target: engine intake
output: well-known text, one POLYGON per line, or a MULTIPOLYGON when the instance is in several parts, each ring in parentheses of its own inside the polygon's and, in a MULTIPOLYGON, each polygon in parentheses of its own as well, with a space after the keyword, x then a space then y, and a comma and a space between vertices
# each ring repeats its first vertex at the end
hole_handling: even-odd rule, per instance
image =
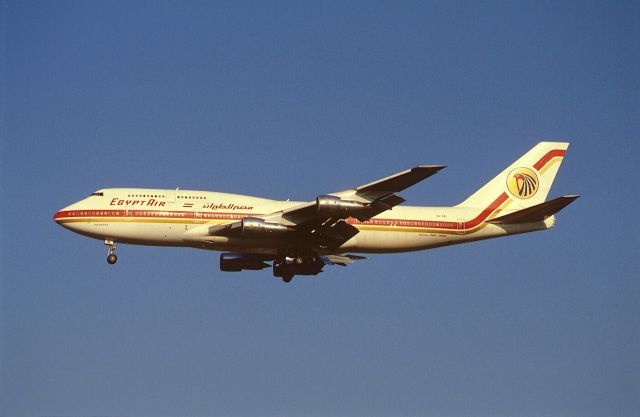
POLYGON ((331 195, 321 195, 316 198, 316 208, 318 215, 330 217, 347 215, 354 217, 358 217, 365 212, 370 210, 370 206, 367 204, 349 200, 344 200, 339 197, 331 195))

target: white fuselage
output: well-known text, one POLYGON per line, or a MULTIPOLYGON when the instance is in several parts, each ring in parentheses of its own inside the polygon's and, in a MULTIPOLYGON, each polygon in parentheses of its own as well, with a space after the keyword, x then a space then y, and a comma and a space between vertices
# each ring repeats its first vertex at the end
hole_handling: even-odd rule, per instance
MULTIPOLYGON (((285 248, 286 242, 265 238, 235 238, 207 235, 205 226, 231 223, 248 216, 259 216, 297 206, 302 202, 280 201, 235 194, 201 191, 127 188, 116 188, 102 190, 57 212, 53 218, 59 224, 77 233, 101 240, 133 244, 167 246, 184 246, 215 250, 273 254, 285 248)), ((466 207, 421 207, 399 206, 363 222, 349 217, 348 222, 359 229, 359 233, 338 248, 325 252, 330 253, 359 252, 364 253, 387 253, 419 250, 489 238, 550 228, 554 223, 554 218, 550 217, 543 222, 509 225, 499 225, 486 222, 500 214, 509 214, 510 197, 503 192, 487 207, 470 208, 466 207)))

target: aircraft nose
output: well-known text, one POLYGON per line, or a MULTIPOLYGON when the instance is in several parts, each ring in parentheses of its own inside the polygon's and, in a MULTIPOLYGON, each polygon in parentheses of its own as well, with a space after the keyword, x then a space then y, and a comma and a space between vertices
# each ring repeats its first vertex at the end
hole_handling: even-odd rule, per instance
POLYGON ((74 205, 73 204, 71 205, 66 207, 58 211, 53 215, 53 219, 56 223, 61 224, 63 223, 66 218, 72 217, 71 209, 72 210, 74 205))
POLYGON ((65 210, 63 209, 58 211, 53 215, 53 219, 56 223, 60 224, 62 219, 66 216, 65 210))

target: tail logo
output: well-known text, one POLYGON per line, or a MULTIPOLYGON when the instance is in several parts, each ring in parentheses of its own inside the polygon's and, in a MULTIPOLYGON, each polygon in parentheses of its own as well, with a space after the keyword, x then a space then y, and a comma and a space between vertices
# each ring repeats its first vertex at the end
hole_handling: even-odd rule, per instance
POLYGON ((528 168, 517 168, 510 172, 507 178, 507 187, 510 193, 514 196, 521 199, 529 199, 535 195, 539 187, 539 181, 537 176, 534 171, 528 168))

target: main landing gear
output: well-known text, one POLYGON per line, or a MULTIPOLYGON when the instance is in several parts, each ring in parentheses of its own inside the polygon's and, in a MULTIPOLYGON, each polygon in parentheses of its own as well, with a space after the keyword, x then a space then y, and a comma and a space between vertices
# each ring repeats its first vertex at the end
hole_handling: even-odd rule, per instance
POLYGON ((282 278, 283 282, 288 283, 290 283, 292 280, 294 276, 293 274, 285 274, 287 275, 283 275, 282 278))
POLYGON ((115 252, 116 246, 114 246, 114 242, 109 240, 105 240, 104 243, 107 247, 108 245, 108 250, 107 263, 111 265, 115 264, 117 261, 117 255, 113 252, 115 252))
POLYGON ((275 258, 273 265, 273 275, 282 279, 286 283, 290 283, 295 275, 316 275, 321 272, 324 265, 324 263, 316 253, 306 253, 302 254, 291 254, 295 256, 279 256, 275 258))

